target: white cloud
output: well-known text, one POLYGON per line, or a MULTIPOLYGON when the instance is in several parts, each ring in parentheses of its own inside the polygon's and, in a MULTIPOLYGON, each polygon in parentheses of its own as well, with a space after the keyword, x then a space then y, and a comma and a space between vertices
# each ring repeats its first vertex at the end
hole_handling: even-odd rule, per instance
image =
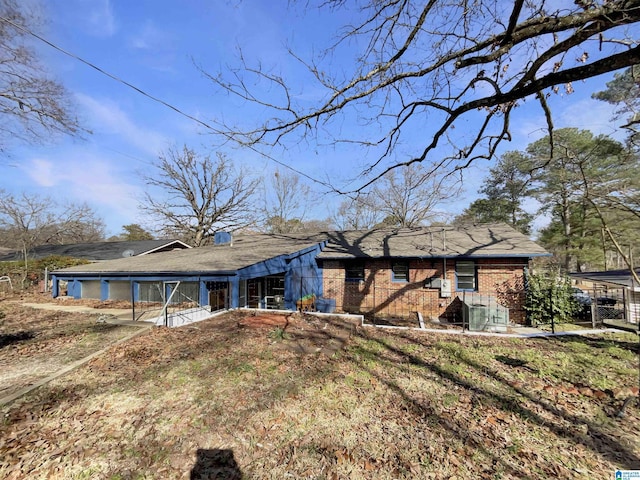
POLYGON ((159 47, 165 47, 168 43, 168 37, 163 31, 156 27, 152 21, 147 20, 139 31, 130 38, 130 44, 133 48, 145 50, 155 49, 159 47))
POLYGON ((86 15, 85 20, 86 18, 85 30, 92 35, 100 37, 109 37, 114 35, 117 30, 117 26, 115 17, 110 0, 90 0, 92 1, 82 2, 90 8, 86 15))
MULTIPOLYGON (((604 134, 620 140, 624 139, 625 133, 620 130, 615 123, 611 121, 615 107, 604 102, 586 98, 579 99, 576 97, 568 96, 550 105, 555 129, 564 128, 576 128, 590 131, 595 135, 604 134)), ((540 107, 530 100, 526 105, 516 111, 512 123, 513 143, 509 146, 509 150, 523 150, 531 143, 547 135, 548 129, 545 117, 540 107)))
POLYGON ((559 117, 558 121, 559 127, 573 127, 590 131, 596 135, 602 134, 606 135, 615 136, 619 131, 611 120, 616 107, 603 101, 589 99, 585 99, 573 103, 565 109, 559 117))
POLYGON ((71 151, 59 152, 55 158, 35 158, 27 162, 22 169, 43 195, 75 203, 86 203, 94 208, 100 216, 104 218, 111 231, 124 224, 135 222, 137 214, 137 199, 140 195, 141 187, 122 179, 129 178, 135 181, 134 175, 128 175, 119 169, 116 161, 99 154, 88 152, 86 148, 76 148, 71 151))
POLYGON ((31 161, 31 163, 26 170, 31 179, 38 185, 44 187, 51 187, 56 185, 58 173, 53 162, 45 159, 36 158, 31 161))
POLYGON ((77 94, 76 96, 79 104, 87 110, 89 117, 92 121, 94 130, 101 134, 111 134, 119 136, 125 142, 135 147, 141 151, 156 156, 158 152, 165 148, 168 143, 168 139, 158 132, 137 126, 120 107, 110 100, 98 100, 85 94, 77 94))

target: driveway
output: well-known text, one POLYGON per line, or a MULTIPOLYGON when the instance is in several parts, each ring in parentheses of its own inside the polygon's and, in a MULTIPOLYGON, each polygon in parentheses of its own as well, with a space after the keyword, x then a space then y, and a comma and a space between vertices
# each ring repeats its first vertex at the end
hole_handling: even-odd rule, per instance
MULTIPOLYGON (((132 320, 132 313, 131 309, 103 308, 95 308, 83 305, 73 305, 61 303, 22 303, 22 305, 28 307, 36 309, 67 312, 74 313, 85 313, 99 315, 106 315, 114 317, 121 320, 132 320)), ((139 323, 144 324, 144 322, 136 322, 139 323)))

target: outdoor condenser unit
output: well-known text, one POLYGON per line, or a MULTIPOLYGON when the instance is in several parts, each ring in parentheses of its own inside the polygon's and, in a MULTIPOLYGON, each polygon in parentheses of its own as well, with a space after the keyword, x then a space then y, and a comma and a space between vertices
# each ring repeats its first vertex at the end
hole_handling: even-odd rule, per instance
POLYGON ((480 297, 469 299, 463 302, 462 310, 464 323, 470 331, 506 332, 509 321, 509 309, 498 304, 496 299, 491 297, 480 297))

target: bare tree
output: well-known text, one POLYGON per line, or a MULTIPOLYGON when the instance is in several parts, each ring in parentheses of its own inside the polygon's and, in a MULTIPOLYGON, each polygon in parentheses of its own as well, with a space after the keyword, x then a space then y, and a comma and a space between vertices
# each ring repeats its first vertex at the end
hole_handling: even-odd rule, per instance
POLYGON ((64 211, 72 213, 72 216, 61 225, 54 224, 45 230, 45 234, 48 238, 47 243, 58 244, 88 243, 105 241, 105 224, 102 218, 97 217, 94 211, 86 203, 79 205, 67 204, 60 207, 64 211))
POLYGON ((422 162, 430 172, 452 173, 467 167, 478 158, 493 158, 499 143, 510 138, 510 120, 515 109, 525 101, 536 100, 546 118, 549 135, 553 129, 552 113, 547 100, 554 92, 571 93, 576 82, 640 63, 640 47, 631 26, 640 21, 640 0, 581 0, 559 3, 548 0, 503 2, 488 0, 443 2, 410 0, 360 1, 329 0, 317 2, 320 8, 348 8, 359 5, 361 14, 351 11, 353 22, 342 29, 335 43, 320 55, 307 61, 291 54, 307 66, 310 76, 304 86, 325 92, 315 104, 298 92, 299 87, 267 67, 253 66, 242 56, 240 66, 209 77, 227 91, 272 113, 256 126, 222 125, 220 129, 230 138, 255 149, 279 147, 286 149, 290 142, 306 140, 320 144, 359 143, 368 150, 359 186, 352 188, 361 191, 397 167, 422 162), (331 64, 337 58, 344 58, 345 51, 355 58, 349 66, 331 64), (359 126, 358 132, 342 128, 345 118, 359 126), (420 131, 422 140, 416 140, 415 131, 420 131), (349 51, 355 45, 359 52, 349 51))
POLYGON ((255 221, 253 198, 259 183, 258 179, 252 179, 242 170, 235 171, 231 160, 219 152, 215 159, 207 155, 200 155, 185 145, 181 150, 169 149, 159 156, 159 160, 154 166, 155 172, 142 175, 147 184, 155 189, 146 193, 140 205, 141 210, 152 216, 158 223, 158 229, 166 234, 177 235, 196 247, 208 244, 216 232, 220 230, 232 231, 246 227, 255 221))
POLYGON ((73 111, 69 95, 62 85, 49 77, 28 40, 30 34, 40 26, 39 13, 32 4, 31 10, 24 4, 19 5, 15 0, 0 0, 0 113, 2 120, 0 124, 0 149, 6 148, 6 143, 15 139, 29 143, 46 141, 55 133, 77 134, 81 129, 73 111))
POLYGON ((27 270, 29 253, 36 246, 49 243, 58 244, 63 243, 102 240, 104 236, 104 223, 87 204, 76 204, 68 203, 61 206, 49 197, 45 197, 23 193, 17 197, 0 189, 0 228, 3 232, 4 246, 20 249, 24 260, 25 274, 27 270))
POLYGON ((386 173, 375 186, 373 193, 375 204, 384 217, 383 221, 387 226, 408 227, 414 227, 443 219, 444 212, 438 210, 438 206, 456 194, 457 189, 437 178, 428 172, 419 164, 413 164, 386 173))
POLYGON ((376 204, 372 195, 368 195, 360 194, 341 203, 336 211, 332 216, 332 221, 339 230, 367 230, 372 228, 378 224, 383 220, 382 213, 376 204))
POLYGON ((290 233, 304 229, 304 218, 310 199, 310 187, 301 181, 300 176, 294 173, 276 170, 268 183, 265 179, 264 221, 266 229, 273 233, 290 233))

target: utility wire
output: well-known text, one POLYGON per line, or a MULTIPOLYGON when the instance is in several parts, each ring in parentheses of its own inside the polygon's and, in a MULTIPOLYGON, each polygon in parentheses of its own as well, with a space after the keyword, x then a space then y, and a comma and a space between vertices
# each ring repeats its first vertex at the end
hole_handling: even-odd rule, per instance
POLYGON ((60 47, 28 29, 4 17, 0 16, 0 20, 27 34, 32 36, 45 43, 56 50, 94 69, 104 75, 112 79, 125 85, 146 97, 171 109, 181 115, 192 120, 210 130, 216 133, 223 134, 221 132, 205 122, 156 97, 147 93, 134 85, 106 71, 92 63, 60 47))
MULTIPOLYGON (((41 36, 26 28, 4 17, 0 16, 0 20, 29 35, 43 42, 58 51, 86 65, 104 75, 132 89, 138 93, 156 102, 197 123, 215 133, 223 136, 228 139, 229 135, 224 132, 189 114, 161 99, 150 94, 130 83, 108 72, 94 64, 62 48, 41 36)), ((249 146, 253 151, 273 162, 292 171, 297 174, 334 191, 336 191, 334 187, 328 183, 317 179, 301 171, 296 169, 285 163, 257 149, 253 146, 249 146)))

